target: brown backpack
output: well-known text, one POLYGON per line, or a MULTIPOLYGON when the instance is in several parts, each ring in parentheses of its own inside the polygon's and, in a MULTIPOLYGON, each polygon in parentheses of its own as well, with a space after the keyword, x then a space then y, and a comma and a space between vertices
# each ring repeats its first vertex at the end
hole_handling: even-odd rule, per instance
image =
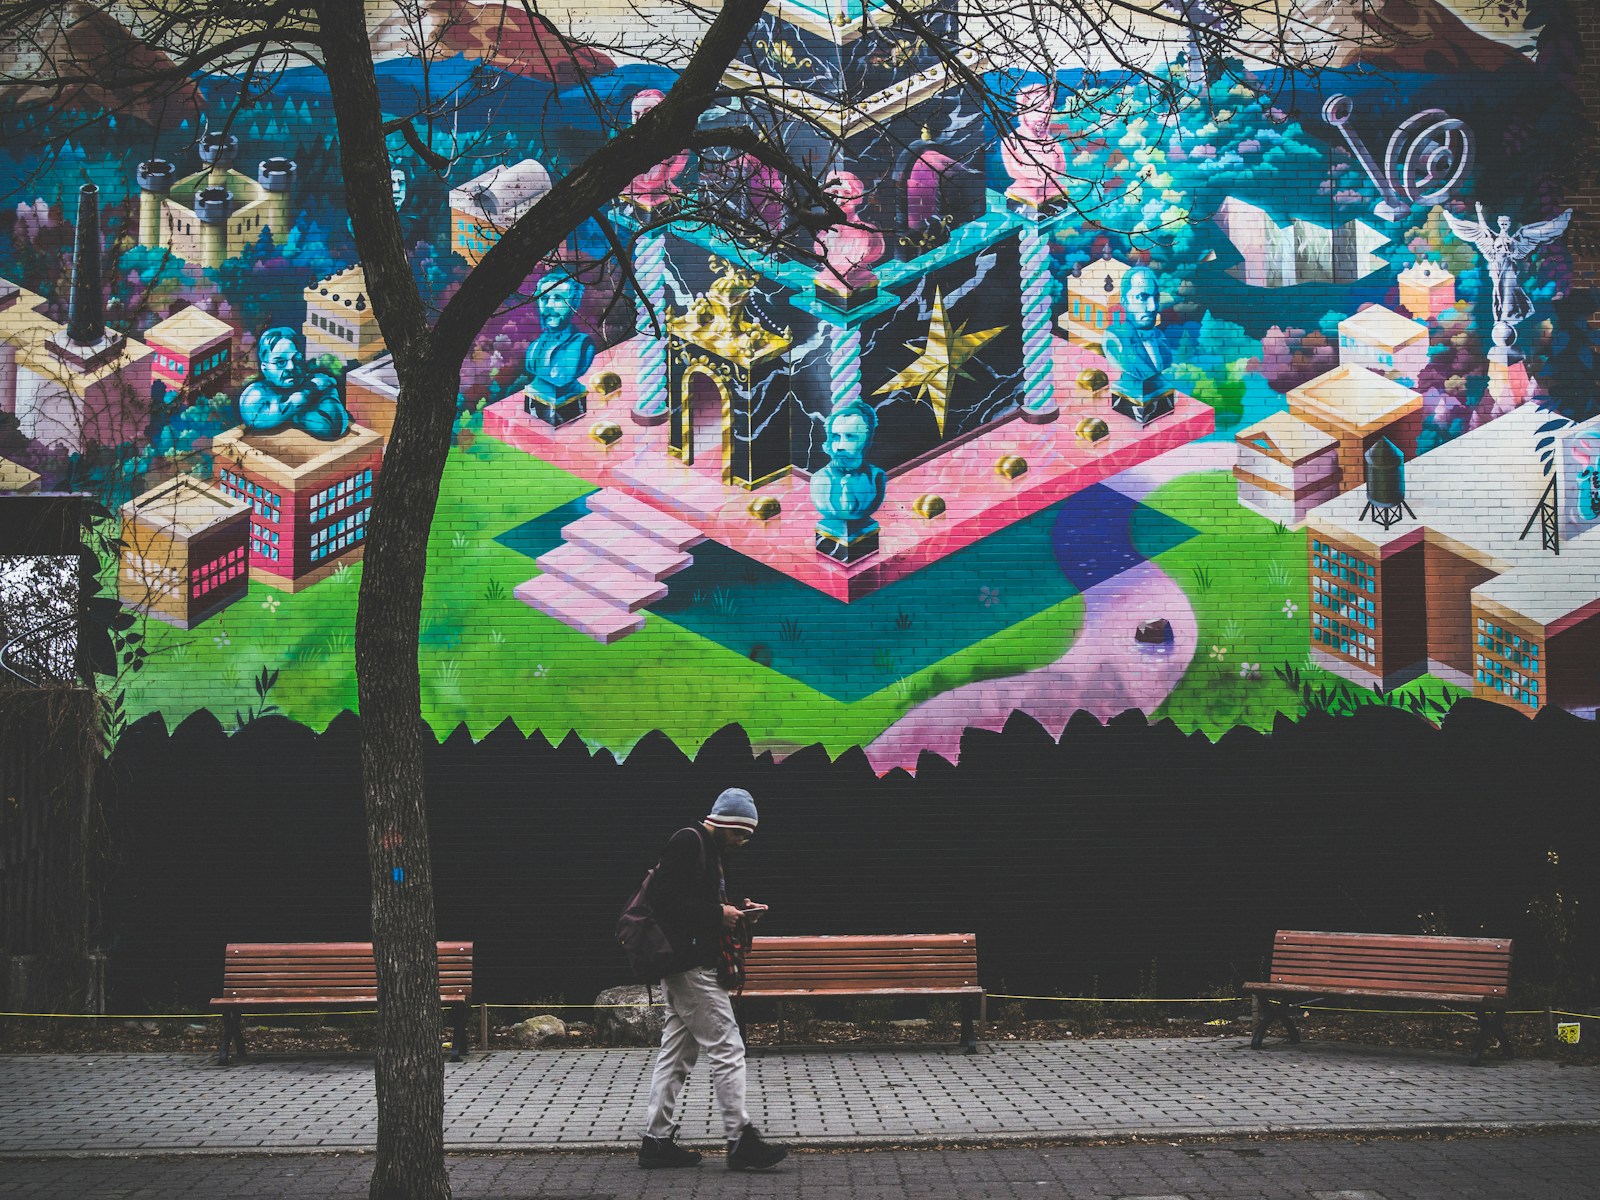
MULTIPOLYGON (((660 982, 668 972, 677 952, 661 927, 650 898, 651 886, 660 867, 659 861, 648 872, 620 915, 614 932, 636 982, 648 984, 660 982)), ((704 839, 696 832, 700 852, 699 869, 703 875, 705 862, 704 839)))

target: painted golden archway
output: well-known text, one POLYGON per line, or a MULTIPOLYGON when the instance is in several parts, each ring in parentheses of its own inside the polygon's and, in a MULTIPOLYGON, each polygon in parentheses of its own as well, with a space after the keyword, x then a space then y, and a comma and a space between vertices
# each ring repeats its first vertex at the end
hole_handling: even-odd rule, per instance
POLYGON ((706 361, 691 361, 674 381, 674 390, 671 399, 672 421, 668 451, 687 465, 694 463, 694 421, 691 389, 694 377, 703 375, 716 389, 721 402, 722 482, 732 483, 732 446, 733 394, 724 375, 706 361))

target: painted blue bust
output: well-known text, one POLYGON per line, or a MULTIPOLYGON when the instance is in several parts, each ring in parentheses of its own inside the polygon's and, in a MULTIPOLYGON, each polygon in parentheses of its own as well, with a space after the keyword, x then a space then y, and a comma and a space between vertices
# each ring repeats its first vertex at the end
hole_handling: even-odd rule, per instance
POLYGON ((331 374, 309 368, 302 336, 293 328, 279 326, 262 332, 256 349, 262 377, 246 385, 239 395, 240 421, 251 431, 270 433, 296 427, 321 440, 334 440, 346 434, 352 421, 340 395, 339 383, 331 374))
POLYGON ((564 273, 551 273, 542 282, 536 297, 542 333, 528 346, 524 367, 530 378, 528 389, 533 398, 554 407, 565 403, 585 392, 580 379, 592 366, 596 352, 594 342, 573 324, 585 291, 582 282, 564 273))
POLYGON ((1106 354, 1119 370, 1113 385, 1113 409, 1144 423, 1172 410, 1173 387, 1165 373, 1173 366, 1173 352, 1159 324, 1160 296, 1159 281, 1154 270, 1144 266, 1131 268, 1124 274, 1121 287, 1122 314, 1113 322, 1104 341, 1106 354))
POLYGON ((877 424, 876 411, 857 399, 840 406, 827 419, 825 448, 831 460, 811 477, 810 496, 821 517, 816 527, 817 549, 841 561, 851 561, 877 549, 878 523, 871 518, 885 500, 886 478, 884 470, 867 462, 867 456, 877 424))

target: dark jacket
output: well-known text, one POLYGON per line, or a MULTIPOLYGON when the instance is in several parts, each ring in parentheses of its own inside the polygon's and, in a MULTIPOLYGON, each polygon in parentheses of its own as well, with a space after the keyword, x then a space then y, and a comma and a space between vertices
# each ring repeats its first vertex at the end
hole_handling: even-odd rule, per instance
POLYGON ((675 952, 669 975, 696 967, 716 967, 722 923, 722 867, 717 842, 701 825, 678 830, 667 843, 651 886, 650 900, 660 924, 675 952))

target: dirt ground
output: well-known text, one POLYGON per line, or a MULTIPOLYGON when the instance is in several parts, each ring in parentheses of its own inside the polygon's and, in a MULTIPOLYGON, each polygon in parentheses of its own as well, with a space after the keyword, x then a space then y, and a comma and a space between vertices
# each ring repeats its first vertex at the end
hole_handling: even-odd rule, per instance
MULTIPOLYGON (((1071 1017, 1037 1017, 1013 1003, 992 1000, 979 1037, 989 1043, 1032 1040, 1059 1041, 1093 1038, 1204 1037, 1237 1038, 1250 1034, 1249 1004, 1239 1002, 1184 1006, 1188 1013, 1167 1015, 1180 1006, 1101 1004, 1099 1013, 1084 1005, 1071 1017)), ((208 1013, 157 1019, 0 1018, 0 1053, 192 1053, 216 1050, 220 1022, 208 1013)), ((953 1013, 936 1008, 900 1017, 881 1012, 822 1018, 789 1011, 781 1034, 771 1009, 746 1013, 745 1035, 751 1048, 953 1044, 960 1030, 953 1013)), ((1475 1037, 1475 1020, 1460 1016, 1312 1012, 1300 1023, 1303 1039, 1468 1052, 1475 1037)), ((281 1014, 252 1018, 245 1031, 251 1053, 294 1055, 372 1052, 375 1022, 370 1014, 281 1014)), ((1541 1015, 1509 1016, 1507 1023, 1517 1055, 1576 1063, 1600 1063, 1600 1023, 1584 1021, 1586 1037, 1576 1045, 1547 1045, 1545 1018, 1541 1015)), ((514 1049, 510 1026, 527 1016, 553 1012, 568 1023, 568 1035, 557 1047, 599 1047, 609 1044, 597 1038, 582 1008, 491 1009, 490 1049, 514 1049)), ((474 1009, 469 1027, 468 1049, 479 1050, 479 1013, 474 1009)), ((449 1039, 448 1025, 443 1025, 440 1039, 449 1039)))

